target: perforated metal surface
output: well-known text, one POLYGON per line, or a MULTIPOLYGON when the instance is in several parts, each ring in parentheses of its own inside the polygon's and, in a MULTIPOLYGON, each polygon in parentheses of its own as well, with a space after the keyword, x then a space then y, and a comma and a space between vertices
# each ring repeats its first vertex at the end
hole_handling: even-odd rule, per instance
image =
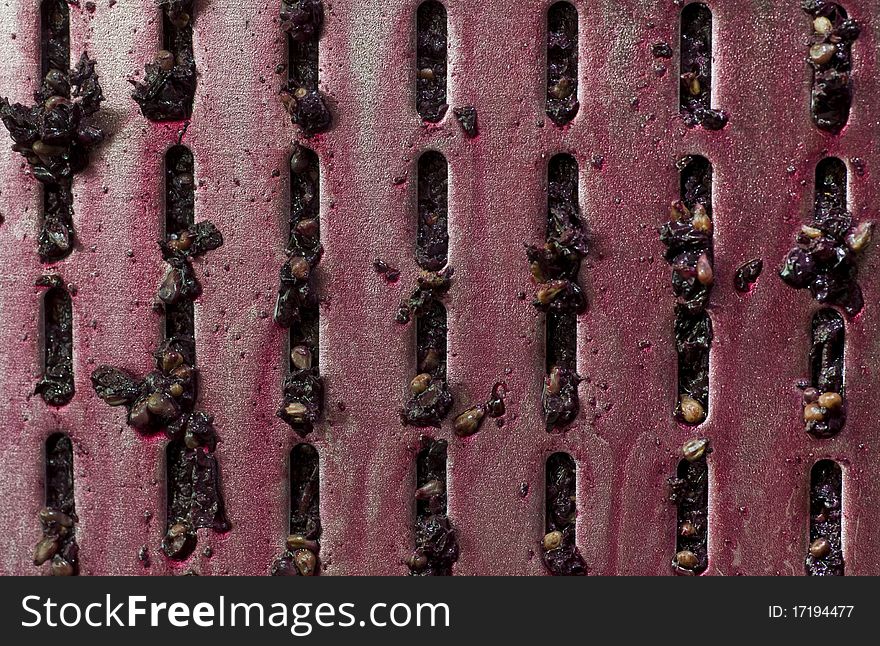
MULTIPOLYGON (((650 44, 665 40, 677 51, 679 6, 670 0, 580 1, 580 112, 569 127, 558 129, 544 116, 545 1, 449 0, 450 105, 474 104, 479 111, 480 137, 467 140, 450 112, 437 127, 424 128, 413 107, 414 0, 333 0, 321 44, 322 87, 334 99, 335 127, 313 141, 322 170, 321 367, 328 388, 325 421, 310 437, 321 453, 322 558, 326 574, 404 574, 412 540, 412 493, 419 431, 402 427, 398 415, 414 366, 414 332, 393 322, 396 305, 415 281, 415 160, 429 147, 443 151, 450 163, 450 261, 457 273, 449 298, 449 380, 460 410, 486 398, 495 380, 509 387, 507 422, 463 441, 454 438, 448 421, 438 435, 449 439, 449 513, 460 533, 461 553, 455 574, 542 574, 538 542, 544 531, 543 462, 551 451, 568 450, 578 459, 578 544, 593 574, 668 574, 675 544, 675 508, 665 501, 683 441, 700 434, 712 438, 708 574, 802 574, 807 545, 809 471, 816 458, 833 457, 844 469, 844 551, 848 574, 880 574, 880 461, 875 408, 880 360, 878 253, 870 250, 861 264, 866 310, 848 324, 846 356, 848 423, 839 437, 821 442, 804 434, 797 379, 808 376, 809 323, 815 304, 777 279, 776 270, 811 208, 814 165, 826 154, 865 161, 864 175, 850 170, 850 206, 857 218, 876 218, 880 77, 875 4, 864 0, 843 3, 865 29, 854 47, 855 98, 849 124, 840 136, 823 135, 809 121, 809 67, 802 61, 810 23, 797 2, 715 1, 714 105, 730 112, 730 124, 720 133, 686 129, 679 119, 676 59, 654 59, 650 44), (545 433, 541 413, 543 318, 517 294, 531 289, 522 243, 542 240, 546 221, 546 160, 560 150, 573 153, 581 166, 581 205, 594 245, 581 274, 591 307, 579 320, 580 419, 562 436, 545 433), (682 428, 671 418, 677 391, 672 296, 656 228, 679 190, 675 160, 692 152, 714 163, 715 275, 710 419, 697 431, 682 428), (731 285, 736 266, 762 256, 766 269, 752 294, 740 296, 731 285), (402 269, 402 280, 388 286, 370 267, 377 256, 402 269)), ((195 555, 183 566, 171 566, 158 550, 164 528, 163 438, 142 439, 94 395, 87 376, 97 364, 111 363, 146 372, 161 328, 151 305, 163 269, 159 251, 163 152, 181 137, 181 124, 151 125, 137 111, 128 82, 156 52, 159 16, 150 0, 97 1, 95 11, 71 8, 72 53, 87 49, 96 60, 107 100, 103 114, 110 138, 74 183, 76 224, 81 246, 66 260, 46 269, 35 255, 39 188, 7 144, 0 145, 0 394, 0 572, 30 575, 43 483, 42 443, 53 431, 68 431, 74 439, 78 533, 83 574, 162 574, 188 567, 201 574, 266 574, 287 530, 286 457, 296 438, 275 415, 284 365, 284 333, 271 318, 286 235, 286 158, 297 133, 277 100, 275 67, 285 56, 276 2, 204 0, 195 25, 195 52, 200 76, 193 121, 182 137, 196 157, 197 220, 212 219, 225 234, 226 245, 196 263, 205 291, 195 307, 203 408, 215 413, 224 490, 232 531, 199 538, 214 556, 195 555), (33 392, 41 367, 38 277, 49 270, 74 285, 76 396, 67 407, 52 410, 33 392), (142 544, 152 553, 148 569, 136 557, 142 544)), ((39 76, 37 2, 14 0, 0 7, 0 93, 27 102, 39 76)))

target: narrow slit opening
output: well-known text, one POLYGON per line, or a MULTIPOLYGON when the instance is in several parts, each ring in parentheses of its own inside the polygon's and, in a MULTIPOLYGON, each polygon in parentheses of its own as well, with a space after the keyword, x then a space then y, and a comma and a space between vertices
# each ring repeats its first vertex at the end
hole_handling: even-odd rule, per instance
POLYGON ((169 0, 160 4, 165 5, 162 15, 162 32, 163 48, 173 54, 176 60, 193 56, 193 35, 192 22, 194 14, 194 0, 169 0))
POLYGON ((289 534, 286 540, 286 548, 282 555, 275 560, 270 573, 274 576, 311 576, 319 574, 319 540, 322 532, 320 516, 320 469, 318 452, 311 444, 302 443, 297 445, 291 450, 289 464, 290 505, 289 516, 289 534))
POLYGON ((530 270, 539 287, 536 292, 536 305, 545 312, 545 384, 542 396, 542 407, 548 430, 559 429, 575 420, 579 411, 578 385, 580 381, 576 371, 577 345, 577 315, 586 308, 586 301, 578 282, 581 260, 586 250, 586 246, 579 205, 579 166, 570 154, 559 154, 551 158, 548 167, 548 194, 546 240, 542 248, 529 248, 530 270))
POLYGON ((197 544, 196 529, 209 528, 218 533, 228 531, 230 525, 226 517, 218 464, 214 452, 188 446, 185 439, 172 439, 166 446, 167 490, 166 533, 162 543, 163 550, 169 558, 180 561, 190 557, 197 544))
POLYGON ((177 386, 181 396, 177 417, 166 431, 171 438, 166 447, 166 485, 167 489, 166 532, 161 548, 169 558, 179 561, 187 559, 195 550, 197 543, 196 529, 209 528, 221 533, 229 529, 222 492, 218 463, 214 454, 216 439, 212 416, 193 410, 197 397, 197 385, 194 298, 202 291, 192 268, 190 257, 177 255, 204 247, 210 249, 221 244, 217 230, 208 222, 195 224, 195 166, 193 154, 186 146, 178 145, 169 149, 165 156, 165 201, 163 254, 170 267, 158 294, 164 305, 164 342, 156 354, 158 363, 163 370, 169 368, 172 382, 168 388, 173 397, 177 386))
POLYGON ((298 125, 306 137, 328 130, 332 123, 332 116, 323 93, 319 89, 319 43, 324 23, 324 3, 320 0, 281 0, 280 17, 280 27, 285 36, 287 47, 286 64, 275 71, 281 74, 286 66, 287 77, 280 93, 281 101, 291 118, 292 123, 298 125))
MULTIPOLYGON (((292 89, 303 88, 309 92, 317 92, 319 85, 319 39, 318 34, 313 33, 308 37, 300 31, 296 30, 286 31, 288 58, 288 86, 292 89)), ((285 5, 294 3, 282 0, 282 11, 285 5)))
MULTIPOLYGON (((69 8, 66 0, 43 0, 41 4, 41 76, 44 80, 50 72, 60 72, 66 79, 70 66, 70 41, 69 8)), ((69 88, 62 94, 69 98, 69 88)))
POLYGON ((74 493, 73 450, 72 441, 65 433, 57 433, 50 436, 46 442, 46 486, 45 491, 46 507, 60 511, 72 517, 76 516, 74 493))
POLYGON ((561 126, 570 122, 579 110, 578 93, 578 13, 574 6, 568 2, 557 2, 548 9, 547 18, 547 59, 546 80, 547 84, 546 113, 556 125, 561 126))
POLYGON ((416 20, 416 100, 418 113, 425 122, 439 122, 443 117, 448 107, 447 102, 447 11, 442 3, 433 0, 429 0, 419 5, 416 20))
MULTIPOLYGON (((187 147, 178 144, 167 151, 165 159, 165 204, 164 235, 166 243, 179 240, 187 235, 187 231, 195 224, 195 199, 194 156, 187 147)), ((174 340, 185 350, 184 355, 187 363, 193 367, 196 363, 195 342, 194 304, 192 298, 179 298, 170 302, 166 301, 164 307, 164 335, 166 340, 174 340)), ((175 270, 184 269, 182 265, 175 270)))
POLYGON ((670 483, 672 492, 671 500, 677 504, 677 527, 676 552, 672 564, 675 573, 689 575, 698 575, 704 572, 708 565, 708 514, 709 482, 706 443, 700 439, 686 444, 703 448, 693 460, 684 459, 679 462, 676 478, 672 479, 670 483))
POLYGON ((165 161, 165 172, 166 192, 164 232, 166 239, 173 235, 181 232, 194 224, 195 185, 194 172, 194 158, 192 153, 186 146, 178 145, 172 147, 167 151, 165 161))
MULTIPOLYGON (((43 0, 40 5, 41 31, 40 63, 41 69, 41 86, 38 100, 49 101, 51 97, 63 97, 70 100, 70 10, 66 0, 43 0)), ((42 262, 60 261, 70 254, 75 244, 74 236, 71 179, 67 177, 55 176, 52 181, 42 181, 42 219, 39 240, 39 248, 42 262)), ((57 103, 59 99, 52 99, 53 103, 57 103)))
POLYGON ((575 461, 569 454, 560 452, 550 455, 546 462, 545 509, 545 535, 542 541, 542 555, 544 564, 553 575, 562 576, 585 575, 588 569, 576 545, 577 491, 577 470, 575 461))
POLYGON ((441 302, 435 300, 428 304, 424 312, 417 317, 417 354, 416 359, 419 373, 429 374, 434 379, 447 380, 447 310, 441 302))
POLYGON ((423 270, 438 271, 448 263, 448 164, 444 156, 436 151, 426 151, 418 160, 418 224, 416 258, 419 265, 423 270))
POLYGON ((47 404, 58 407, 63 406, 70 402, 74 394, 73 353, 73 324, 72 303, 70 295, 64 287, 56 286, 48 290, 43 299, 43 315, 44 373, 36 388, 36 392, 40 394, 47 404))
POLYGON ((290 533, 304 535, 309 539, 316 540, 320 537, 321 531, 320 513, 319 470, 319 458, 317 450, 311 445, 303 443, 294 447, 290 456, 290 499, 291 503, 290 514, 290 533))
POLYGON ((296 146, 289 159, 290 179, 289 229, 287 248, 288 260, 281 268, 281 282, 275 315, 276 322, 288 328, 288 371, 282 387, 284 399, 277 413, 303 438, 310 432, 323 413, 323 383, 319 374, 320 328, 320 307, 314 280, 314 269, 320 261, 322 250, 320 239, 320 171, 318 155, 304 146, 296 146))
POLYGON ((401 301, 396 317, 397 323, 405 324, 415 317, 416 325, 416 359, 417 373, 410 383, 410 396, 401 412, 402 423, 423 428, 427 426, 439 427, 454 402, 446 380, 447 344, 447 311, 441 300, 450 287, 453 269, 448 263, 448 165, 444 156, 436 151, 425 151, 418 160, 417 199, 417 233, 415 249, 416 262, 422 270, 417 278, 417 287, 406 301, 401 301))
POLYGON ((48 262, 58 261, 70 255, 76 243, 76 239, 73 218, 72 192, 70 179, 59 179, 58 183, 42 183, 42 219, 39 240, 39 246, 42 262, 48 262))
POLYGON ((820 129, 830 133, 838 133, 846 124, 849 117, 853 95, 852 84, 852 45, 860 34, 860 26, 856 21, 848 18, 846 10, 837 4, 823 0, 803 3, 803 8, 811 20, 811 36, 808 44, 807 61, 812 70, 812 82, 810 112, 813 122, 820 129))
POLYGON ((840 159, 835 157, 829 157, 821 160, 816 167, 814 201, 814 214, 819 221, 833 213, 847 210, 847 190, 848 176, 846 164, 840 159))
POLYGON ((448 413, 454 402, 447 383, 447 344, 448 338, 447 311, 435 292, 420 286, 412 299, 419 298, 418 310, 415 314, 416 322, 416 359, 417 373, 410 383, 410 396, 401 412, 401 418, 404 424, 420 427, 440 427, 443 420, 448 413))
POLYGON ((705 311, 693 315, 680 310, 676 315, 674 326, 678 359, 678 385, 679 397, 676 414, 679 421, 691 425, 700 424, 707 417, 709 410, 709 371, 711 343, 713 338, 713 327, 711 317, 705 311))
POLYGON ((157 53, 153 61, 147 63, 143 80, 135 82, 132 97, 139 105, 143 116, 154 121, 176 121, 189 119, 192 114, 197 78, 196 66, 193 45, 193 22, 195 18, 196 0, 163 0, 157 4, 162 16, 162 48, 157 53))
POLYGON ((45 445, 45 506, 39 514, 43 532, 43 536, 35 549, 34 564, 38 566, 50 561, 50 571, 54 576, 67 576, 79 574, 79 550, 75 535, 75 526, 78 519, 76 512, 74 495, 73 446, 69 436, 64 433, 55 433, 47 438, 45 445))
POLYGON ((807 574, 813 576, 844 576, 844 557, 842 547, 842 521, 843 517, 842 482, 842 472, 840 466, 831 460, 823 460, 816 463, 811 470, 810 497, 810 524, 809 537, 810 543, 805 564, 807 574))
POLYGON ((833 309, 826 308, 819 311, 813 316, 811 330, 811 342, 809 359, 810 367, 810 385, 804 392, 804 418, 807 432, 819 438, 827 438, 838 434, 844 425, 846 417, 846 408, 844 374, 845 326, 843 317, 833 309))
POLYGON ((711 130, 717 130, 723 128, 727 121, 727 117, 723 111, 711 109, 712 73, 713 22, 711 10, 703 3, 691 3, 682 9, 680 28, 680 78, 679 95, 680 111, 683 119, 687 126, 692 127, 699 125, 711 130))
POLYGON ((456 531, 447 514, 447 450, 448 446, 446 441, 423 437, 422 444, 416 460, 415 521, 414 531, 415 539, 415 550, 407 562, 412 576, 452 576, 452 568, 459 555, 459 549, 456 531))
MULTIPOLYGON (((300 146, 291 156, 289 236, 288 250, 296 254, 305 256, 318 253, 320 241, 320 173, 318 156, 314 151, 300 146)), ((319 359, 319 308, 317 299, 307 299, 299 303, 299 320, 291 324, 289 332, 291 355, 290 369, 314 368, 316 372, 319 359), (301 350, 297 353, 293 352, 297 348, 301 350)))
POLYGON ((856 224, 848 207, 848 173, 846 164, 838 158, 830 157, 821 160, 816 166, 813 211, 810 223, 802 225, 796 236, 796 246, 789 251, 779 275, 793 289, 808 289, 816 302, 838 306, 851 318, 864 308, 864 297, 858 281, 859 261, 864 250, 868 247, 872 237, 874 223, 865 219, 856 224))
POLYGON ((713 337, 713 323, 706 310, 714 283, 713 254, 712 164, 702 156, 688 156, 680 164, 680 200, 672 204, 670 211, 671 221, 661 229, 661 240, 668 248, 664 258, 673 266, 672 279, 673 292, 676 297, 674 331, 678 359, 677 366, 678 396, 675 409, 675 417, 684 424, 697 425, 703 422, 709 413, 710 371, 710 354, 713 337))

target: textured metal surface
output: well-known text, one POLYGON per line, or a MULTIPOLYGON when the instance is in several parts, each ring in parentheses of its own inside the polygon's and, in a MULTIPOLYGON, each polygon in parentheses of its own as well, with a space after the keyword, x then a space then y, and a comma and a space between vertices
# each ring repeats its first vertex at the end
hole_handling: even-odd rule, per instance
MULTIPOLYGON (((414 367, 414 332, 393 322, 395 307, 415 280, 415 161, 424 149, 440 149, 450 161, 450 259, 457 277, 449 296, 449 380, 460 410, 487 397, 495 380, 509 386, 507 423, 461 441, 445 425, 438 435, 450 439, 449 512, 461 535, 457 574, 543 574, 537 542, 543 532, 543 461, 553 450, 568 450, 578 459, 578 544, 593 573, 668 574, 675 543, 675 509, 666 502, 665 479, 674 472, 681 443, 698 433, 678 426, 670 415, 677 395, 671 290, 656 230, 679 187, 674 161, 683 154, 702 153, 714 164, 715 271, 711 414, 699 432, 712 439, 708 574, 802 574, 807 544, 809 471, 814 460, 830 456, 844 466, 844 550, 848 574, 880 574, 880 446, 875 411, 880 363, 878 253, 870 250, 861 269, 867 307, 847 328, 848 425, 835 440, 817 441, 803 433, 796 380, 808 375, 810 298, 783 285, 774 272, 811 210, 814 164, 827 154, 864 160, 866 172, 850 174, 850 204, 857 218, 876 218, 880 76, 874 2, 849 0, 843 4, 866 27, 854 47, 855 100, 849 125, 837 138, 818 132, 808 117, 809 71, 803 60, 809 22, 796 1, 730 0, 709 2, 715 17, 714 103, 731 113, 730 125, 720 133, 686 129, 679 120, 675 58, 660 76, 649 45, 666 40, 677 50, 679 6, 670 0, 580 1, 581 111, 570 126, 559 130, 544 115, 544 12, 550 1, 447 0, 450 38, 450 104, 477 106, 481 135, 467 141, 450 113, 437 127, 423 128, 413 106, 414 0, 332 0, 321 48, 322 86, 335 100, 336 126, 312 142, 322 161, 322 372, 328 385, 326 422, 310 437, 321 452, 322 557, 326 574, 405 574, 409 548, 417 430, 402 428, 397 414, 414 367), (522 243, 544 235, 546 160, 560 150, 573 153, 580 163, 582 207, 594 245, 581 277, 592 306, 579 320, 579 371, 590 379, 581 386, 582 416, 563 436, 545 434, 540 414, 543 324, 529 302, 516 296, 531 289, 522 243), (753 257, 764 257, 766 270, 752 293, 743 297, 731 286, 734 268, 753 257), (377 255, 403 270, 400 282, 387 286, 370 268, 377 255), (605 156, 601 170, 590 165, 593 155, 605 156)), ((147 372, 161 322, 150 308, 162 267, 158 250, 163 151, 178 140, 180 126, 148 124, 129 97, 129 83, 157 49, 158 13, 150 0, 98 1, 95 13, 73 7, 71 23, 73 56, 85 48, 96 58, 107 100, 103 118, 112 135, 75 183, 75 222, 82 246, 52 269, 78 288, 74 297, 76 394, 72 404, 55 411, 31 394, 41 371, 37 277, 44 273, 35 253, 39 194, 20 157, 0 144, 0 433, 0 572, 28 574, 42 500, 42 443, 51 432, 64 429, 73 436, 82 569, 85 574, 171 573, 159 550, 164 519, 163 439, 141 439, 92 392, 87 376, 97 363, 114 363, 147 372), (136 558, 142 544, 152 552, 148 570, 136 558)), ((202 574, 265 574, 286 533, 286 456, 295 438, 273 412, 279 400, 285 341, 271 314, 286 233, 286 157, 295 133, 276 98, 275 65, 284 58, 275 2, 205 1, 196 22, 195 49, 200 78, 193 119, 182 140, 196 156, 197 220, 211 218, 225 234, 226 245, 196 263, 205 291, 195 307, 203 408, 215 413, 224 491, 233 530, 200 538, 214 556, 196 555, 184 566, 202 574)), ((0 5, 0 93, 28 101, 38 74, 36 1, 16 0, 0 5)))

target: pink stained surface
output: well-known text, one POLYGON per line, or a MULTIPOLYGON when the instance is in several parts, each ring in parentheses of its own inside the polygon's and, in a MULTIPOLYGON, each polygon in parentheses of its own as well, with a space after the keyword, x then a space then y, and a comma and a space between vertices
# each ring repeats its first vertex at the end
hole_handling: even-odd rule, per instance
MULTIPOLYGON (((578 463, 578 544, 593 574, 669 574, 675 542, 675 508, 665 500, 683 441, 700 434, 712 439, 708 574, 802 574, 807 545, 809 472, 814 460, 831 457, 844 467, 844 551, 848 574, 880 574, 880 445, 874 407, 880 379, 878 252, 867 252, 860 271, 867 306, 847 327, 847 425, 837 438, 819 442, 803 433, 796 380, 808 376, 809 323, 815 304, 777 279, 776 270, 811 208, 814 164, 825 155, 864 160, 865 174, 850 173, 849 203, 857 219, 876 219, 880 74, 874 6, 866 0, 843 3, 865 29, 854 47, 855 99, 848 127, 837 137, 818 132, 808 117, 809 69, 802 59, 810 22, 796 3, 710 2, 715 22, 714 104, 731 114, 722 132, 685 129, 678 116, 676 59, 654 59, 650 45, 665 40, 677 51, 679 6, 669 0, 575 1, 580 14, 580 110, 572 125, 558 129, 544 116, 544 13, 550 1, 447 0, 450 44, 449 103, 478 107, 480 137, 467 140, 450 112, 437 127, 424 128, 414 109, 414 0, 336 0, 329 2, 320 58, 322 87, 334 100, 335 127, 310 143, 322 159, 321 370, 328 388, 325 421, 309 438, 320 451, 323 574, 404 574, 412 540, 412 492, 419 430, 402 427, 398 415, 414 367, 414 330, 394 324, 394 311, 415 280, 415 163, 424 149, 442 150, 450 164, 450 261, 457 273, 449 298, 449 378, 458 411, 486 398, 496 380, 506 381, 508 416, 502 429, 489 422, 472 439, 456 440, 448 421, 437 435, 449 439, 449 513, 461 535, 456 574, 543 574, 537 543, 544 532, 544 459, 555 450, 570 451, 578 463), (575 154, 581 169, 581 207, 594 244, 581 278, 591 304, 578 323, 582 415, 563 436, 546 434, 540 414, 543 319, 518 293, 532 289, 522 244, 544 236, 546 161, 558 151, 575 154), (710 417, 699 431, 682 428, 672 418, 676 387, 671 288, 656 229, 679 190, 675 160, 686 153, 704 154, 714 165, 715 273, 710 417), (760 256, 766 268, 751 294, 739 295, 731 283, 736 266, 760 256), (401 280, 388 285, 371 268, 377 256, 402 269, 401 280), (589 164, 595 154, 605 157, 601 170, 589 164)), ((164 527, 164 439, 140 437, 92 392, 88 375, 106 362, 146 373, 161 328, 151 306, 163 266, 159 252, 163 151, 178 141, 182 124, 150 124, 130 98, 130 83, 156 51, 160 16, 150 0, 114 4, 100 0, 94 13, 71 7, 72 53, 87 49, 96 60, 105 94, 104 123, 111 136, 74 184, 78 250, 49 269, 35 255, 40 191, 3 133, 0 149, 0 420, 0 521, 4 534, 0 573, 37 574, 30 561, 43 500, 42 445, 48 435, 62 429, 73 437, 82 574, 167 574, 185 567, 201 574, 266 574, 287 530, 287 455, 296 438, 275 414, 284 364, 284 332, 270 319, 287 232, 286 158, 297 133, 277 101, 275 66, 285 58, 275 2, 204 2, 195 24, 195 49, 200 78, 193 119, 182 139, 196 157, 196 219, 216 222, 227 243, 195 264, 205 291, 196 306, 202 408, 215 414, 224 492, 232 530, 223 536, 200 530, 199 549, 186 565, 171 567, 158 550, 164 527), (73 284, 76 395, 69 406, 53 410, 31 392, 42 371, 37 278, 48 271, 73 284), (136 556, 144 544, 152 555, 149 569, 136 556)), ((0 7, 0 94, 28 102, 39 73, 37 3, 14 0, 0 7)))

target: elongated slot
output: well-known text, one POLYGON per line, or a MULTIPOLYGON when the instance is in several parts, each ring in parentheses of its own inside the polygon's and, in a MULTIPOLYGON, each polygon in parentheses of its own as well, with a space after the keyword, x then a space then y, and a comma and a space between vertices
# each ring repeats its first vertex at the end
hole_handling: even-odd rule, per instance
POLYGON ((295 446, 290 453, 289 469, 290 497, 289 534, 286 540, 284 552, 274 561, 271 571, 272 576, 314 576, 320 573, 320 562, 318 556, 320 549, 319 539, 322 531, 320 515, 320 466, 318 452, 311 444, 302 443, 295 446))
POLYGON ((197 3, 193 0, 163 0, 157 5, 162 17, 162 49, 158 51, 153 61, 147 63, 143 80, 135 82, 132 97, 140 106, 142 114, 148 119, 155 121, 177 121, 191 118, 197 80, 196 64, 193 46, 193 25, 197 3))
POLYGON ((445 380, 447 371, 447 314, 445 306, 438 301, 433 301, 427 307, 426 311, 417 317, 417 364, 420 373, 430 374, 433 378, 445 380))
POLYGON ((671 492, 671 499, 677 506, 677 528, 676 553, 672 561, 673 569, 680 574, 700 574, 705 571, 708 565, 708 542, 709 526, 708 522, 709 476, 707 461, 704 454, 691 460, 681 460, 678 466, 677 477, 670 480, 671 492))
MULTIPOLYGON (((291 158, 290 195, 290 208, 288 249, 295 254, 305 256, 318 253, 318 245, 320 241, 320 173, 318 156, 312 151, 300 146, 291 158)), ((290 350, 303 345, 309 352, 311 357, 310 364, 317 371, 319 355, 319 307, 316 299, 306 299, 299 302, 299 320, 290 326, 290 350)), ((291 354, 291 369, 295 370, 298 366, 294 364, 296 357, 291 354)), ((297 362, 302 368, 303 362, 297 362)))
MULTIPOLYGON (((286 33, 288 52, 288 84, 294 91, 298 88, 303 88, 309 92, 317 92, 319 84, 319 39, 318 34, 313 34, 309 37, 305 37, 299 32, 291 30, 286 33)), ((282 9, 284 5, 284 0, 282 0, 282 9)))
POLYGON ((402 412, 403 423, 415 426, 439 426, 453 404, 453 399, 448 389, 446 370, 448 329, 446 308, 441 300, 449 289, 453 271, 448 262, 448 198, 449 186, 448 165, 444 156, 437 151, 426 151, 418 160, 417 199, 417 235, 415 253, 416 260, 422 271, 417 280, 418 286, 408 299, 402 302, 397 314, 397 323, 405 323, 416 318, 416 375, 411 382, 411 395, 402 412))
POLYGON ((547 86, 546 113, 555 124, 561 126, 571 121, 579 110, 578 93, 578 12, 569 2, 557 2, 549 8, 547 15, 547 63, 546 76, 547 86))
MULTIPOLYGON (((66 0, 43 0, 41 4, 41 76, 44 80, 50 72, 61 73, 66 77, 70 66, 70 29, 69 6, 66 0)), ((69 97, 69 87, 64 96, 69 97)))
POLYGON ((840 159, 835 157, 828 157, 821 160, 816 166, 814 196, 814 220, 818 223, 823 223, 833 219, 843 217, 848 207, 847 191, 848 175, 846 164, 840 159))
POLYGON ((290 505, 290 533, 303 535, 310 539, 317 540, 321 533, 319 477, 319 457, 317 451, 311 444, 299 444, 291 451, 290 462, 290 505))
MULTIPOLYGON (((162 546, 166 555, 175 560, 184 560, 191 555, 197 544, 196 530, 204 527, 221 533, 229 528, 220 484, 219 467, 215 456, 216 438, 211 415, 194 410, 197 397, 196 348, 194 310, 194 298, 202 291, 193 270, 189 254, 203 253, 201 248, 207 239, 220 236, 210 223, 195 224, 195 164, 192 152, 180 144, 167 151, 165 159, 165 207, 163 252, 170 267, 159 293, 164 303, 164 344, 157 353, 159 366, 170 378, 168 393, 179 397, 173 408, 169 405, 168 417, 175 418, 165 430, 172 438, 166 447, 167 489, 166 533, 162 546)), ((163 412, 160 402, 147 401, 147 410, 163 412)))
POLYGON ((819 311, 813 316, 810 352, 810 386, 804 392, 804 419, 807 431, 818 438, 827 438, 836 435, 843 428, 846 418, 846 405, 844 377, 845 325, 842 316, 834 310, 826 308, 819 311))
POLYGON ((435 151, 427 151, 420 157, 418 165, 418 226, 416 256, 419 265, 423 270, 438 271, 447 264, 449 239, 448 230, 448 165, 444 155, 435 151))
POLYGON ((415 550, 408 562, 411 574, 415 576, 447 576, 452 574, 452 568, 459 555, 459 547, 456 531, 447 514, 447 441, 423 437, 421 449, 416 461, 415 520, 414 532, 415 538, 415 550))
POLYGON ((50 561, 50 572, 57 576, 67 576, 79 574, 79 550, 76 538, 76 523, 78 519, 76 512, 74 491, 73 446, 69 436, 64 433, 55 433, 45 440, 45 506, 39 514, 43 535, 35 550, 34 563, 38 566, 50 561))
POLYGON ((416 318, 416 356, 417 374, 410 383, 411 396, 402 413, 404 422, 414 426, 439 426, 453 404, 453 399, 448 390, 447 377, 447 312, 444 304, 432 296, 421 305, 416 318))
POLYGON ((817 165, 815 176, 814 205, 811 222, 802 226, 797 234, 795 247, 790 250, 779 275, 791 288, 809 290, 816 302, 838 306, 847 316, 852 317, 859 313, 864 305, 864 297, 858 280, 859 260, 871 241, 874 223, 866 219, 856 223, 848 207, 846 163, 836 157, 823 158, 817 165))
POLYGON ((194 12, 194 0, 171 0, 163 3, 164 7, 162 14, 162 33, 164 49, 169 51, 175 56, 175 60, 193 57, 193 33, 192 24, 194 12))
POLYGON ((209 528, 217 532, 226 532, 229 528, 221 487, 218 463, 213 452, 187 446, 186 440, 175 439, 169 442, 166 448, 167 486, 167 503, 166 532, 162 547, 167 556, 175 560, 184 560, 191 555, 197 544, 195 530, 199 528, 209 528))
POLYGON ((73 324, 72 303, 70 295, 64 287, 56 286, 48 290, 43 299, 43 332, 44 354, 44 373, 36 388, 36 392, 40 394, 46 403, 53 406, 62 406, 70 402, 75 393, 73 366, 73 324))
POLYGON ((280 94, 281 99, 293 122, 299 126, 306 138, 325 131, 331 126, 332 118, 325 96, 319 89, 319 41, 322 35, 325 17, 324 3, 320 0, 281 0, 280 25, 287 43, 287 55, 286 60, 287 78, 280 94))
POLYGON ((559 429, 575 420, 579 411, 578 385, 580 380, 576 372, 577 344, 577 316, 586 308, 586 301, 579 283, 581 260, 586 251, 586 240, 581 219, 579 203, 579 166, 570 154, 558 154, 551 159, 548 166, 548 194, 546 240, 542 247, 528 247, 531 273, 537 285, 535 305, 545 313, 545 355, 546 373, 542 398, 542 407, 548 430, 559 429))
POLYGON ((713 29, 712 13, 706 5, 701 3, 692 3, 683 8, 681 15, 680 50, 680 80, 679 95, 680 111, 685 124, 691 127, 700 125, 707 129, 716 130, 723 128, 727 121, 727 116, 723 111, 711 109, 713 73, 712 67, 713 29))
POLYGON ((674 336, 678 358, 677 367, 677 396, 674 415, 681 423, 696 425, 704 421, 709 411, 710 350, 713 338, 712 320, 706 310, 714 283, 713 250, 712 167, 704 157, 688 156, 680 161, 680 199, 670 205, 670 220, 661 229, 661 241, 667 248, 665 258, 672 268, 672 285, 675 302, 674 336))
MULTIPOLYGON (((184 232, 194 224, 195 212, 195 195, 194 158, 192 152, 184 146, 179 145, 168 149, 165 160, 165 210, 164 233, 166 242, 179 239, 184 232)), ((192 299, 182 298, 165 303, 164 334, 166 339, 176 339, 186 350, 186 361, 194 366, 196 362, 195 351, 195 334, 194 307, 192 299)))
POLYGON ((76 516, 74 493, 73 448, 71 440, 66 434, 56 433, 49 437, 46 442, 46 507, 63 512, 69 516, 76 516))
POLYGON ((567 453, 553 453, 546 461, 546 488, 545 492, 546 532, 541 544, 543 561, 551 574, 570 576, 587 574, 587 567, 576 545, 577 491, 577 470, 575 460, 567 453))
POLYGON ((801 5, 811 20, 811 33, 807 53, 807 61, 812 70, 812 82, 810 112, 813 122, 819 129, 832 133, 838 133, 848 122, 853 96, 853 82, 852 47, 862 30, 856 21, 849 18, 845 9, 837 4, 823 0, 811 0, 801 5))
POLYGON ((416 78, 417 110, 422 119, 429 122, 437 122, 442 119, 448 107, 447 102, 447 11, 442 3, 432 0, 420 4, 417 12, 416 33, 416 78))
POLYGON ((805 564, 807 574, 813 576, 843 576, 845 568, 842 539, 843 504, 842 493, 842 472, 840 466, 831 460, 823 460, 816 463, 811 471, 810 496, 810 515, 809 546, 805 564))
POLYGON ((277 413, 301 438, 309 434, 323 413, 323 383, 319 371, 319 348, 320 310, 314 272, 323 252, 320 240, 320 178, 319 159, 314 152, 302 146, 296 146, 290 158, 290 190, 289 233, 287 245, 288 261, 281 267, 279 292, 275 315, 276 322, 288 328, 288 371, 282 387, 283 401, 277 413))

